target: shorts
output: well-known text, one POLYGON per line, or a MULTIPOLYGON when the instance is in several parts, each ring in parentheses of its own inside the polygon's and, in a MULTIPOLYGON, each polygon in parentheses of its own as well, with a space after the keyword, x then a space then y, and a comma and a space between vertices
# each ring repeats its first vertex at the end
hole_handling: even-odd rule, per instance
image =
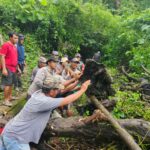
POLYGON ((7 76, 2 75, 1 82, 2 85, 5 86, 12 86, 15 82, 15 78, 16 74, 13 72, 12 72, 8 69, 7 68, 8 74, 7 76))

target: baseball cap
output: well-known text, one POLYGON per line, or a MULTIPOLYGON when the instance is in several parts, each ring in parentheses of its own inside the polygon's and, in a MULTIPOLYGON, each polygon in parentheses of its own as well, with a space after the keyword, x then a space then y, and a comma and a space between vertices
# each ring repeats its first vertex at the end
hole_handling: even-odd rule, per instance
POLYGON ((79 64, 79 60, 77 58, 74 58, 70 61, 73 62, 78 62, 79 64))
POLYGON ((47 62, 47 59, 44 57, 40 57, 38 61, 38 62, 45 63, 47 62))
POLYGON ((48 64, 48 62, 53 61, 54 62, 58 62, 59 61, 58 58, 54 57, 50 57, 47 61, 46 63, 48 64))
POLYGON ((59 55, 58 51, 52 51, 52 54, 58 56, 59 55))
POLYGON ((80 53, 76 53, 75 56, 76 57, 80 57, 81 59, 81 54, 80 53))
POLYGON ((43 83, 43 87, 54 89, 64 89, 64 85, 62 83, 60 78, 58 77, 60 76, 55 75, 57 76, 51 76, 46 78, 43 83))
POLYGON ((18 36, 20 40, 24 40, 24 38, 25 38, 23 34, 19 34, 18 36))
POLYGON ((62 57, 60 62, 63 63, 63 62, 67 62, 68 60, 68 58, 66 57, 62 57))

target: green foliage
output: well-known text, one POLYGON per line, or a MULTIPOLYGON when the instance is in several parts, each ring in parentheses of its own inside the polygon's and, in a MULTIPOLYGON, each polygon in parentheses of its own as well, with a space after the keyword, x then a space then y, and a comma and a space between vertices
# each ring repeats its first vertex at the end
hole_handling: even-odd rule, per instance
POLYGON ((62 54, 67 52, 68 54, 73 55, 77 51, 81 50, 83 54, 87 57, 91 57, 95 51, 103 49, 103 45, 107 43, 109 36, 109 32, 115 31, 116 25, 118 21, 117 17, 115 17, 108 11, 99 3, 99 4, 94 1, 88 2, 83 2, 80 0, 65 0, 67 1, 61 0, 57 1, 49 0, 51 1, 43 0, 14 0, 14 3, 10 3, 8 0, 4 1, 1 0, 0 6, 1 10, 1 16, 0 21, 3 26, 8 26, 8 19, 10 26, 15 26, 20 27, 21 31, 30 32, 34 32, 37 38, 41 49, 46 52, 49 52, 54 49, 58 49, 62 54))
POLYGON ((141 118, 144 114, 144 105, 140 100, 140 94, 136 93, 128 92, 124 92, 118 91, 115 96, 116 98, 117 96, 117 102, 116 106, 113 111, 113 115, 117 118, 139 118, 139 117, 141 118))
POLYGON ((75 52, 80 51, 84 58, 91 57, 93 53, 99 50, 102 51, 103 59, 106 63, 114 66, 119 65, 126 65, 140 71, 140 65, 142 64, 148 68, 150 63, 149 54, 150 46, 149 42, 150 38, 149 34, 150 30, 150 11, 148 8, 150 5, 148 0, 134 0, 124 1, 117 0, 113 1, 107 0, 101 0, 97 1, 93 0, 34 0, 16 0, 12 3, 8 0, 0 0, 0 26, 7 31, 17 27, 17 30, 23 32, 34 33, 36 38, 38 41, 39 48, 48 53, 54 49, 59 50, 62 56, 66 52, 71 56, 73 56, 75 52), (120 1, 120 5, 117 6, 115 5, 120 1), (110 10, 106 9, 109 8, 110 10))
POLYGON ((146 108, 145 111, 144 116, 143 116, 145 120, 146 120, 150 121, 150 108, 146 108))

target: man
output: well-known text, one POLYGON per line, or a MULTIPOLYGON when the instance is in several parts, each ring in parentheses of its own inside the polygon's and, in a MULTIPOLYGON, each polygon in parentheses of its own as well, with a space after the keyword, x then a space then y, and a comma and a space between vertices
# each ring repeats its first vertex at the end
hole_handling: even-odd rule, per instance
POLYGON ((20 34, 19 34, 19 40, 17 45, 18 57, 18 61, 19 67, 22 73, 23 73, 25 64, 25 49, 23 45, 24 43, 24 35, 20 34))
POLYGON ((79 71, 83 72, 85 67, 85 66, 81 59, 81 54, 80 53, 76 53, 75 56, 75 58, 77 58, 79 62, 78 67, 77 67, 79 71))
POLYGON ((53 50, 51 56, 57 59, 59 59, 59 55, 58 51, 53 50))
POLYGON ((31 83, 32 83, 39 69, 45 67, 46 65, 47 60, 46 59, 45 57, 40 57, 38 61, 38 65, 33 69, 31 77, 31 83))
POLYGON ((38 143, 42 133, 44 130, 46 126, 50 116, 53 109, 66 105, 73 102, 79 98, 87 89, 90 84, 90 83, 89 79, 88 81, 84 82, 79 90, 75 93, 64 98, 55 98, 59 91, 59 84, 55 83, 49 83, 49 81, 44 81, 42 91, 40 90, 34 93, 27 103, 25 105, 18 115, 8 122, 8 123, 5 127, 2 133, 1 142, 1 150, 30 150, 29 143, 32 142, 36 144, 38 143))
POLYGON ((10 102, 12 99, 12 85, 14 84, 14 80, 17 67, 18 62, 17 58, 18 60, 17 50, 15 44, 19 43, 18 42, 18 36, 15 32, 11 32, 10 34, 9 32, 9 41, 3 44, 0 51, 1 60, 2 70, 2 84, 4 88, 4 102, 3 104, 7 106, 12 106, 12 103, 10 102))
POLYGON ((62 66, 61 68, 60 61, 59 52, 54 50, 53 49, 51 56, 58 60, 57 64, 55 68, 55 72, 60 75, 62 71, 62 66))
POLYGON ((70 80, 71 78, 69 71, 69 65, 68 61, 69 61, 67 57, 62 57, 60 63, 62 67, 61 76, 66 80, 70 80))
POLYGON ((24 35, 20 34, 19 33, 19 38, 17 46, 18 56, 18 68, 16 76, 15 85, 15 89, 18 90, 20 89, 18 88, 22 88, 21 75, 22 74, 23 74, 25 63, 25 49, 23 45, 24 43, 24 35))
POLYGON ((73 58, 71 61, 70 66, 70 70, 69 70, 72 78, 73 77, 80 75, 82 73, 78 70, 79 60, 77 58, 73 58))

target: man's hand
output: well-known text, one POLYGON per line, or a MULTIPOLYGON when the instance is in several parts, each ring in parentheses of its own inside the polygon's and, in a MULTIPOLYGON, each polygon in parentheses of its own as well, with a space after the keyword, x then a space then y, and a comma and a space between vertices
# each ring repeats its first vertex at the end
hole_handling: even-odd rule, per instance
POLYGON ((2 70, 2 74, 5 76, 8 76, 8 72, 6 68, 2 70))
POLYGON ((77 80, 84 74, 82 73, 78 73, 80 74, 75 74, 74 76, 76 79, 77 80))
POLYGON ((85 91, 86 91, 88 87, 91 83, 91 82, 92 81, 88 80, 86 81, 81 85, 81 89, 85 91))

